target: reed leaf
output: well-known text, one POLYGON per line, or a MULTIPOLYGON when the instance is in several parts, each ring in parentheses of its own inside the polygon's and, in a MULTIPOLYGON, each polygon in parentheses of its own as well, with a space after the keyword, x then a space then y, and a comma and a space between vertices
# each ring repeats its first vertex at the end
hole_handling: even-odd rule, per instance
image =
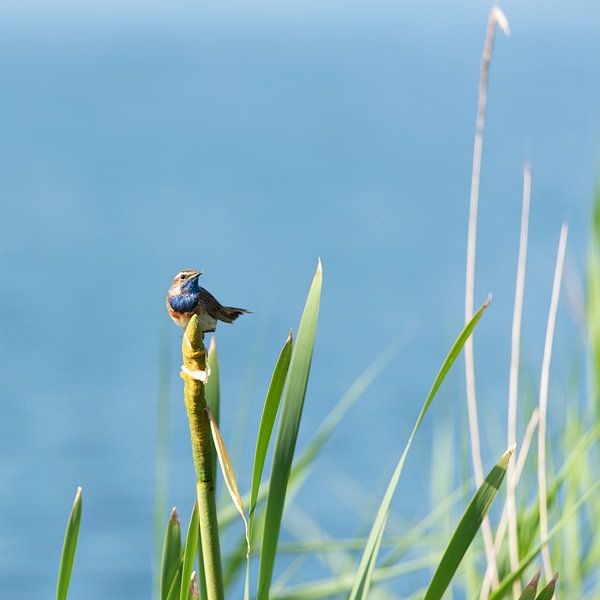
POLYGON ((181 535, 179 518, 176 509, 173 508, 167 524, 164 541, 162 559, 160 586, 160 596, 161 600, 169 600, 173 595, 173 590, 179 591, 180 587, 179 582, 181 575, 181 535))
POLYGON ((182 571, 180 591, 179 596, 180 600, 188 600, 190 588, 190 582, 192 575, 196 550, 198 543, 199 530, 198 515, 198 507, 196 501, 194 504, 189 523, 182 563, 182 571))
POLYGON ((381 538, 380 532, 384 529, 393 495, 397 486, 409 450, 415 435, 432 401, 467 340, 490 302, 489 297, 463 329, 445 359, 433 383, 424 403, 385 493, 372 526, 371 531, 361 558, 355 578, 355 582, 350 595, 350 600, 367 599, 370 584, 369 574, 371 567, 371 560, 376 562, 381 538))
POLYGON ((437 600, 441 599, 452 579, 464 555, 472 542, 489 510, 503 480, 506 473, 508 462, 514 451, 514 446, 505 452, 489 473, 473 498, 463 515, 448 545, 427 589, 424 600, 437 600))
POLYGON ((537 572, 525 588, 519 598, 519 600, 535 600, 537 592, 538 584, 541 574, 541 570, 538 570, 537 572))
POLYGON ((250 499, 250 536, 252 531, 252 524, 257 501, 260 484, 269 444, 285 383, 289 367, 294 339, 291 331, 283 346, 276 364, 271 380, 265 401, 260 423, 255 452, 250 499))
POLYGON ((267 501, 259 570, 258 600, 268 600, 282 516, 290 471, 295 449, 312 359, 319 309, 322 281, 322 268, 320 259, 312 282, 299 327, 297 339, 290 363, 287 386, 285 394, 275 447, 272 470, 267 501))
POLYGON ((536 600, 552 600, 554 595, 555 591, 556 582, 558 578, 558 573, 556 573, 553 578, 542 590, 536 598, 536 600))
POLYGON ((67 596, 77 545, 81 519, 82 507, 82 488, 78 486, 67 524, 61 557, 56 595, 56 600, 65 600, 67 596))

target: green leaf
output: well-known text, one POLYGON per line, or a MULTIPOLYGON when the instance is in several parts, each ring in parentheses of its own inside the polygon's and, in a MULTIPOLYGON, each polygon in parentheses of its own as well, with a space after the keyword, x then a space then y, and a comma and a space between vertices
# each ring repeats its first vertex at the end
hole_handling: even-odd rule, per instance
POLYGON ((441 599, 452 579, 463 557, 478 531, 497 493, 506 473, 507 464, 514 451, 514 447, 503 454, 479 488, 462 517, 436 569, 426 592, 424 600, 437 600, 441 599))
POLYGON ((542 590, 537 597, 536 600, 552 600, 555 590, 556 582, 558 578, 558 573, 556 573, 553 578, 542 590))
POLYGON ((189 523, 184 552, 183 559, 180 593, 179 600, 188 600, 195 556, 198 539, 199 530, 198 519, 198 512, 197 501, 194 504, 189 523))
POLYGON ((164 541, 162 559, 160 586, 160 596, 161 600, 168 600, 173 589, 180 590, 179 578, 181 575, 181 536, 179 518, 176 510, 174 507, 167 524, 164 541))
POLYGON ((489 305, 489 298, 463 329, 443 363, 436 377, 424 403, 385 493, 372 526, 370 534, 366 544, 356 573, 354 586, 350 595, 350 600, 367 599, 370 583, 369 573, 372 561, 376 562, 379 547, 378 542, 386 523, 392 498, 396 488, 409 450, 415 435, 430 405, 446 376, 485 310, 489 305))
POLYGON ((519 600, 535 600, 537 592, 538 583, 540 578, 541 572, 539 569, 537 572, 525 588, 520 596, 519 600))
POLYGON ((178 600, 180 596, 181 575, 182 569, 182 562, 180 561, 179 565, 171 582, 167 595, 166 600, 178 600))
POLYGON ((249 529, 251 538, 253 519, 264 465, 272 432, 279 406, 289 367, 292 352, 293 338, 291 331, 282 348, 273 373, 263 408, 256 445, 253 470, 249 512, 250 518, 249 529))
POLYGON ((312 359, 319 309, 322 281, 322 268, 319 260, 300 323, 297 340, 290 363, 288 381, 283 404, 274 453, 272 470, 266 508, 266 515, 259 571, 258 600, 268 600, 288 481, 300 423, 312 359))
MULTIPOLYGON (((277 361, 271 380, 266 397, 257 438, 254 460, 250 500, 248 532, 248 544, 252 543, 254 516, 265 461, 272 432, 276 418, 288 371, 292 352, 293 340, 292 331, 289 335, 284 344, 277 361)), ((248 600, 250 596, 249 585, 249 571, 250 567, 249 554, 246 553, 246 569, 244 599, 248 600)))
POLYGON ((82 509, 82 488, 78 487, 70 515, 67 524, 61 557, 57 587, 56 600, 65 600, 67 595, 78 539, 82 509))

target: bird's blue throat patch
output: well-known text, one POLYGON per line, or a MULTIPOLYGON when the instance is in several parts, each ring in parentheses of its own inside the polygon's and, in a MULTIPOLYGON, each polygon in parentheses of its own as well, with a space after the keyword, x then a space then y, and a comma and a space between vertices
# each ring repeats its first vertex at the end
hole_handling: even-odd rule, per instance
POLYGON ((173 310, 179 313, 185 313, 192 312, 198 304, 200 293, 198 282, 198 278, 195 278, 182 285, 180 294, 170 297, 169 302, 170 305, 173 310))

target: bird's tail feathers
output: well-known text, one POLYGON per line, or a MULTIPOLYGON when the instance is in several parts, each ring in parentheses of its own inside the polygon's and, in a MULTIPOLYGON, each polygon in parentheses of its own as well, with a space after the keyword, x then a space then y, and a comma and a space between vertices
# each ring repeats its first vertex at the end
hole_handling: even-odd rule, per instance
POLYGON ((245 314, 249 314, 252 312, 242 308, 233 307, 221 306, 217 315, 217 318, 222 321, 227 323, 231 323, 235 321, 240 315, 245 314))

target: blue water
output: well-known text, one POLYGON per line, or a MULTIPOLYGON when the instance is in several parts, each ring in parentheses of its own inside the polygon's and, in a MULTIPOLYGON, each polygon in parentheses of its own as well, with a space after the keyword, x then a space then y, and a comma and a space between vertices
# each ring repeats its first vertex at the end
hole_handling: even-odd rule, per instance
MULTIPOLYGON (((372 502, 380 498, 429 385, 461 325, 469 183, 478 71, 487 7, 450 9, 438 4, 409 8, 381 3, 293 7, 227 5, 202 12, 186 4, 96 8, 88 13, 66 1, 53 12, 33 1, 28 8, 4 7, 5 26, 0 41, 0 332, 0 597, 16 600, 52 596, 66 517, 77 484, 84 487, 84 515, 72 586, 73 598, 149 598, 151 581, 158 352, 160 332, 166 330, 171 350, 171 467, 169 501, 187 518, 193 498, 192 469, 178 370, 179 331, 169 323, 163 300, 172 275, 183 266, 203 269, 203 284, 224 303, 245 306, 255 313, 217 331, 221 363, 223 436, 242 450, 233 453, 241 488, 247 488, 261 404, 277 354, 291 326, 296 327, 318 256, 324 263, 324 284, 318 338, 299 442, 300 448, 354 378, 398 335, 406 340, 395 359, 341 425, 296 502, 333 536, 353 536, 360 520, 350 505, 373 507, 350 489, 353 480, 372 502)), ((600 42, 592 23, 599 10, 586 1, 541 16, 542 2, 523 9, 516 1, 505 6, 514 30, 510 40, 498 35, 492 71, 481 195, 476 302, 493 292, 495 301, 478 330, 476 352, 486 466, 503 451, 511 319, 524 159, 533 162, 534 178, 523 348, 524 371, 537 381, 559 228, 566 217, 571 225, 567 268, 572 290, 583 269, 600 136, 600 42)), ((447 381, 408 460, 394 508, 409 524, 427 512, 432 426, 453 423, 458 447, 466 423, 462 361, 447 381)), ((552 374, 551 428, 558 429, 564 416, 564 393, 583 351, 572 309, 563 293, 552 374)), ((326 574, 316 563, 296 578, 326 574)), ((394 520, 389 534, 403 532, 394 520)), ((395 586, 399 594, 416 583, 395 586)))

